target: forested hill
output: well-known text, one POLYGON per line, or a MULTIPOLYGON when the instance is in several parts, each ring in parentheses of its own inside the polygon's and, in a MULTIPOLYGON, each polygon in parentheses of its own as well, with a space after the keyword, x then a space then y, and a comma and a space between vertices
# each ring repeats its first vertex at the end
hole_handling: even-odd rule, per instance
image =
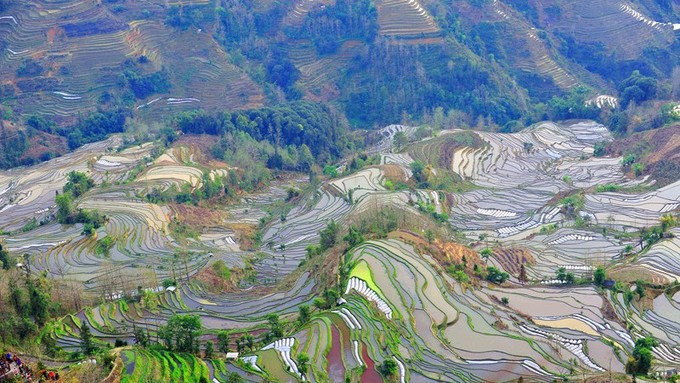
POLYGON ((344 116, 352 127, 367 128, 394 122, 431 121, 444 115, 451 121, 472 125, 489 125, 512 130, 546 118, 599 117, 599 109, 673 98, 680 86, 680 71, 672 72, 680 61, 680 6, 670 0, 510 0, 296 0, 279 2, 267 0, 152 0, 143 2, 130 0, 0 0, 0 98, 2 103, 5 134, 38 150, 14 161, 21 164, 41 156, 48 157, 78 144, 79 136, 59 135, 25 131, 27 119, 38 115, 57 127, 77 126, 88 112, 124 111, 125 115, 145 122, 169 119, 180 112, 201 108, 208 113, 249 109, 301 100, 326 104, 344 116), (583 109, 587 102, 595 109, 570 114, 574 108, 583 109), (51 154, 38 147, 56 147, 51 154))

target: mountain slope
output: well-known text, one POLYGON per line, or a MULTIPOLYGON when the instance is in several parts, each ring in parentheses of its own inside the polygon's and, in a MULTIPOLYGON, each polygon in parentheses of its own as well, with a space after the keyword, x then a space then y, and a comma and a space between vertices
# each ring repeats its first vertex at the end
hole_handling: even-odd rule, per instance
POLYGON ((530 115, 534 103, 565 94, 577 86, 589 87, 591 97, 604 94, 616 96, 617 84, 635 70, 663 80, 680 61, 677 38, 680 27, 679 7, 673 4, 648 0, 624 1, 588 1, 416 0, 300 0, 292 2, 205 0, 201 1, 63 0, 56 1, 34 0, 25 2, 10 2, 0 14, 0 61, 5 69, 0 74, 0 98, 20 116, 38 113, 68 122, 81 112, 115 103, 124 105, 145 118, 165 116, 190 107, 218 110, 256 107, 299 98, 332 103, 358 127, 394 122, 408 116, 417 119, 437 107, 464 111, 472 122, 480 116, 501 125, 530 115))

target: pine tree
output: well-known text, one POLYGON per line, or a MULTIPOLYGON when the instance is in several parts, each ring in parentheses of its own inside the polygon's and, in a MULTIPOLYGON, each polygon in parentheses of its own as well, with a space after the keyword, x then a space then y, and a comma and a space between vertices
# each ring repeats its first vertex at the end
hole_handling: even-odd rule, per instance
POLYGON ((90 330, 89 326, 84 322, 81 328, 80 339, 80 343, 81 349, 84 355, 88 356, 92 354, 95 350, 95 348, 90 330))
POLYGON ((205 344, 205 358, 208 359, 212 359, 213 357, 214 349, 214 345, 212 341, 207 341, 205 344))
POLYGON ((218 348, 221 352, 225 353, 229 352, 230 335, 228 331, 224 330, 222 330, 218 332, 217 336, 218 344, 218 348))

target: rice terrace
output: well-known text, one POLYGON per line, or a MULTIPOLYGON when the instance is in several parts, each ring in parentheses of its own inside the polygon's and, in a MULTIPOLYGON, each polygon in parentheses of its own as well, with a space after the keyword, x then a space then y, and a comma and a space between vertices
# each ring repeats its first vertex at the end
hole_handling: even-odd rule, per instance
POLYGON ((665 0, 606 1, 464 0, 147 0, 0 0, 0 382, 204 383, 273 382, 676 382, 680 380, 680 4, 665 0))

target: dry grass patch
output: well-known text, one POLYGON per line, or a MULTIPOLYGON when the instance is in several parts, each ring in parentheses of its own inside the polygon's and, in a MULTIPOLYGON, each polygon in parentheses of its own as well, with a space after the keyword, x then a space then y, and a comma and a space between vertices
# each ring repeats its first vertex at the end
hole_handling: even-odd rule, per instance
POLYGON ((625 283, 633 283, 638 280, 655 285, 661 285, 669 283, 667 277, 648 268, 634 265, 620 265, 608 270, 608 275, 611 279, 625 283))
POLYGON ((213 157, 210 150, 216 142, 216 136, 206 135, 182 134, 178 138, 173 145, 174 148, 178 148, 183 147, 186 152, 190 154, 191 159, 195 162, 211 168, 217 168, 228 167, 228 164, 217 160, 213 157))
POLYGON ((382 170, 384 177, 394 183, 397 182, 407 182, 407 177, 404 171, 400 166, 392 164, 386 165, 381 165, 377 167, 382 170))
POLYGON ((521 248, 510 248, 506 249, 493 249, 494 257, 501 265, 504 270, 513 275, 519 275, 521 264, 533 265, 536 263, 535 259, 527 249, 521 248))
POLYGON ((474 269, 474 265, 478 265, 478 267, 483 268, 484 264, 478 253, 468 247, 455 242, 443 241, 436 239, 431 243, 421 236, 409 231, 399 230, 394 232, 389 233, 387 237, 391 239, 399 239, 413 246, 416 251, 421 254, 425 253, 430 254, 441 266, 445 268, 451 265, 459 264, 463 264, 463 257, 465 258, 466 268, 470 272, 474 269))
POLYGON ((463 245, 452 242, 441 242, 437 239, 435 243, 439 250, 440 256, 438 260, 443 261, 447 264, 463 264, 463 258, 464 256, 469 269, 472 269, 474 264, 481 266, 483 266, 483 262, 477 252, 463 245))
POLYGON ((193 228, 204 228, 221 226, 226 216, 226 212, 219 210, 187 205, 177 204, 169 205, 178 221, 193 228))

